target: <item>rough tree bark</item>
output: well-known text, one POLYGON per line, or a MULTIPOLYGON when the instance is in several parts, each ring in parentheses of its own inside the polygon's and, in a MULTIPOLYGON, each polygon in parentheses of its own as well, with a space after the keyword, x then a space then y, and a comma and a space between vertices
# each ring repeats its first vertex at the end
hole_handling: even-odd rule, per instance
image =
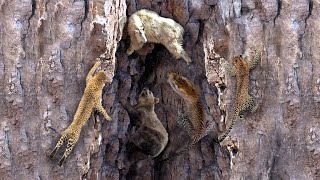
POLYGON ((146 0, 94 0, 90 1, 50 0, 0 0, 0 7, 0 130, 0 179, 181 179, 320 179, 320 130, 319 126, 320 86, 320 51, 319 36, 320 0, 265 0, 199 0, 195 1, 181 0, 154 1, 146 0), (129 173, 125 175, 123 159, 126 154, 126 147, 129 118, 119 103, 120 100, 130 98, 132 104, 136 104, 137 96, 145 85, 161 100, 156 106, 156 112, 169 133, 170 141, 164 152, 154 160, 144 160, 131 167, 129 173), (113 118, 112 122, 107 122, 95 112, 84 127, 77 145, 62 168, 57 165, 57 159, 51 160, 47 157, 60 137, 60 133, 70 124, 85 87, 85 76, 99 55, 105 60, 103 65, 114 77, 113 84, 106 84, 103 99, 104 107, 113 118), (185 29, 184 46, 194 62, 189 66, 182 60, 176 60, 162 45, 146 45, 144 49, 128 57, 125 53, 130 41, 127 35, 125 24, 128 16, 137 10, 144 8, 151 9, 163 16, 171 18, 180 23, 185 29), (251 73, 250 93, 259 100, 258 112, 246 115, 245 120, 237 123, 231 133, 231 138, 237 142, 239 151, 233 160, 234 165, 230 169, 230 160, 228 152, 224 147, 212 142, 229 124, 228 118, 232 113, 235 94, 235 80, 226 75, 219 66, 221 62, 240 54, 252 55, 253 49, 261 43, 265 46, 261 62, 251 73), (176 159, 170 164, 157 164, 158 160, 178 151, 186 142, 187 134, 176 124, 177 110, 184 105, 183 101, 170 87, 166 80, 169 71, 175 71, 193 81, 201 92, 202 100, 206 110, 207 134, 190 152, 176 159))
MULTIPOLYGON (((319 30, 319 23, 315 21, 319 16, 319 1, 300 0, 296 1, 281 1, 222 1, 218 3, 220 10, 218 15, 210 18, 205 35, 207 57, 214 57, 215 53, 219 54, 226 59, 242 53, 249 53, 262 42, 265 46, 261 63, 251 74, 251 94, 260 100, 260 107, 256 113, 246 118, 246 121, 237 123, 231 134, 232 138, 239 142, 239 152, 234 161, 235 164, 230 173, 231 179, 319 179, 319 132, 319 52, 319 36, 316 35, 319 30), (212 42, 216 43, 214 47, 210 47, 212 42)), ((219 82, 220 78, 216 75, 214 70, 218 68, 221 58, 206 58, 209 69, 207 67, 208 81, 212 84, 219 82)), ((226 79, 228 89, 225 95, 226 111, 230 112, 234 98, 234 91, 235 85, 234 80, 226 79)))

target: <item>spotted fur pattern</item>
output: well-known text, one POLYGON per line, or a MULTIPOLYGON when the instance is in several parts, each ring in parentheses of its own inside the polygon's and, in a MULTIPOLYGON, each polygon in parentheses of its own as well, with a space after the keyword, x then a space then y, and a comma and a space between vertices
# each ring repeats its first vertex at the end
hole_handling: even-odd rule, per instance
POLYGON ((178 115, 177 122, 179 126, 183 127, 191 138, 192 138, 192 136, 195 132, 194 133, 194 128, 192 124, 191 122, 190 124, 191 114, 189 113, 180 112, 179 110, 178 115))
POLYGON ((234 57, 232 61, 232 66, 230 65, 226 65, 225 69, 229 72, 230 75, 235 76, 236 76, 237 85, 236 90, 236 100, 234 112, 231 123, 227 130, 222 136, 218 138, 218 143, 222 142, 228 135, 232 129, 235 123, 238 118, 242 118, 244 112, 247 111, 254 112, 258 107, 258 106, 251 95, 249 95, 249 72, 257 65, 261 58, 262 48, 262 46, 255 50, 255 54, 253 58, 250 60, 246 59, 248 58, 243 58, 241 55, 239 56, 234 57))
POLYGON ((186 102, 188 106, 188 113, 190 113, 190 116, 180 114, 178 118, 180 122, 179 123, 183 125, 185 129, 191 138, 191 143, 184 149, 178 153, 168 158, 161 161, 162 162, 167 162, 171 161, 175 158, 187 152, 203 137, 205 129, 205 119, 204 110, 203 106, 201 102, 199 92, 195 88, 194 84, 186 78, 175 73, 171 72, 169 75, 168 81, 171 86, 175 92, 179 94, 186 102))
POLYGON ((103 107, 101 103, 102 90, 106 82, 111 82, 111 80, 104 71, 100 71, 95 74, 94 73, 97 68, 101 63, 101 61, 97 61, 88 74, 86 78, 86 87, 74 117, 73 121, 69 127, 63 132, 61 137, 54 149, 49 156, 50 158, 54 157, 60 147, 67 141, 67 147, 64 154, 59 162, 60 167, 61 166, 72 150, 79 138, 81 130, 85 123, 90 118, 91 114, 93 108, 102 114, 106 120, 110 121, 111 117, 107 113, 103 107))

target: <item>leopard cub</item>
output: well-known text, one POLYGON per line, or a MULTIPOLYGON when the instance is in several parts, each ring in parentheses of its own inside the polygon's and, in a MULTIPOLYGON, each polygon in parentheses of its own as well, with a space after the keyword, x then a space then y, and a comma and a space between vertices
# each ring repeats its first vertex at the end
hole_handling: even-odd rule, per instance
POLYGON ((260 47, 256 49, 255 54, 253 58, 249 60, 247 57, 242 57, 242 55, 234 57, 232 60, 232 65, 228 64, 224 64, 224 67, 228 73, 232 76, 236 76, 236 80, 237 84, 236 89, 236 98, 235 107, 233 115, 231 124, 230 125, 226 131, 222 136, 218 138, 217 142, 219 143, 223 141, 228 135, 232 129, 235 123, 238 118, 243 118, 244 111, 255 112, 258 107, 258 106, 251 95, 249 95, 249 81, 250 83, 249 73, 258 63, 261 58, 262 49, 262 45, 260 47))
POLYGON ((101 61, 97 61, 88 74, 86 78, 86 87, 83 95, 81 99, 76 112, 74 116, 73 121, 69 127, 62 133, 62 136, 49 156, 50 158, 54 157, 60 147, 67 141, 67 147, 64 154, 59 162, 60 167, 71 152, 74 146, 78 140, 82 128, 86 122, 90 117, 93 108, 102 114, 106 120, 110 121, 111 117, 107 113, 103 107, 101 103, 102 90, 106 82, 110 82, 113 80, 109 77, 108 77, 104 71, 100 71, 95 74, 94 73, 97 68, 101 63, 101 61))

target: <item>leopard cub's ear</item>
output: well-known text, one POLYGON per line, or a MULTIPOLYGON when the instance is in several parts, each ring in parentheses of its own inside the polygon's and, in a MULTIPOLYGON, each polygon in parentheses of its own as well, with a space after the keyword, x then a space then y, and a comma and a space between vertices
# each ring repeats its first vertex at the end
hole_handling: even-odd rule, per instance
POLYGON ((159 101, 159 98, 155 98, 155 104, 159 103, 160 99, 159 101))

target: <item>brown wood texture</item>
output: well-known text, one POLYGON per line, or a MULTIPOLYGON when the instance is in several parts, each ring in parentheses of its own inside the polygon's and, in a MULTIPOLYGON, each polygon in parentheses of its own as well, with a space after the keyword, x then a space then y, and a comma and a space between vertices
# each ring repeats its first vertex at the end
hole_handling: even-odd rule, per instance
POLYGON ((320 130, 319 126, 320 88, 320 41, 319 34, 320 2, 316 0, 195 0, 105 0, 0 0, 0 164, 0 179, 145 179, 163 179, 167 180, 198 179, 214 180, 227 179, 320 179, 320 130), (126 145, 130 128, 129 118, 119 101, 130 99, 131 104, 135 104, 142 87, 148 87, 160 101, 155 110, 159 118, 169 133, 169 145, 158 158, 143 160, 135 164, 128 170, 123 161, 126 154, 126 145), (60 133, 70 125, 85 87, 85 77, 95 61, 102 54, 107 61, 101 66, 107 68, 114 75, 113 82, 104 88, 102 104, 113 119, 110 123, 106 121, 95 111, 88 120, 74 149, 62 167, 58 167, 58 161, 62 154, 62 150, 53 161, 47 157, 60 137, 60 133), (184 27, 184 46, 193 63, 188 66, 182 59, 176 60, 164 46, 148 44, 140 51, 127 57, 126 52, 130 42, 127 32, 126 22, 129 15, 142 8, 150 9, 165 17, 172 18, 184 27), (213 139, 223 132, 230 122, 228 119, 232 114, 235 95, 235 78, 230 77, 220 68, 220 64, 240 54, 253 55, 253 49, 261 44, 265 45, 260 64, 251 72, 249 93, 255 97, 259 103, 259 109, 253 114, 246 114, 244 121, 237 122, 231 133, 231 139, 235 141, 239 150, 230 165, 230 155, 226 148, 227 141, 219 145, 213 143, 213 139), (207 128, 207 135, 186 154, 179 157, 170 164, 159 164, 158 160, 177 152, 188 144, 189 138, 187 134, 176 122, 179 108, 186 108, 183 99, 173 91, 167 81, 167 73, 172 71, 176 72, 194 82, 201 93, 201 99, 205 109, 207 128))

